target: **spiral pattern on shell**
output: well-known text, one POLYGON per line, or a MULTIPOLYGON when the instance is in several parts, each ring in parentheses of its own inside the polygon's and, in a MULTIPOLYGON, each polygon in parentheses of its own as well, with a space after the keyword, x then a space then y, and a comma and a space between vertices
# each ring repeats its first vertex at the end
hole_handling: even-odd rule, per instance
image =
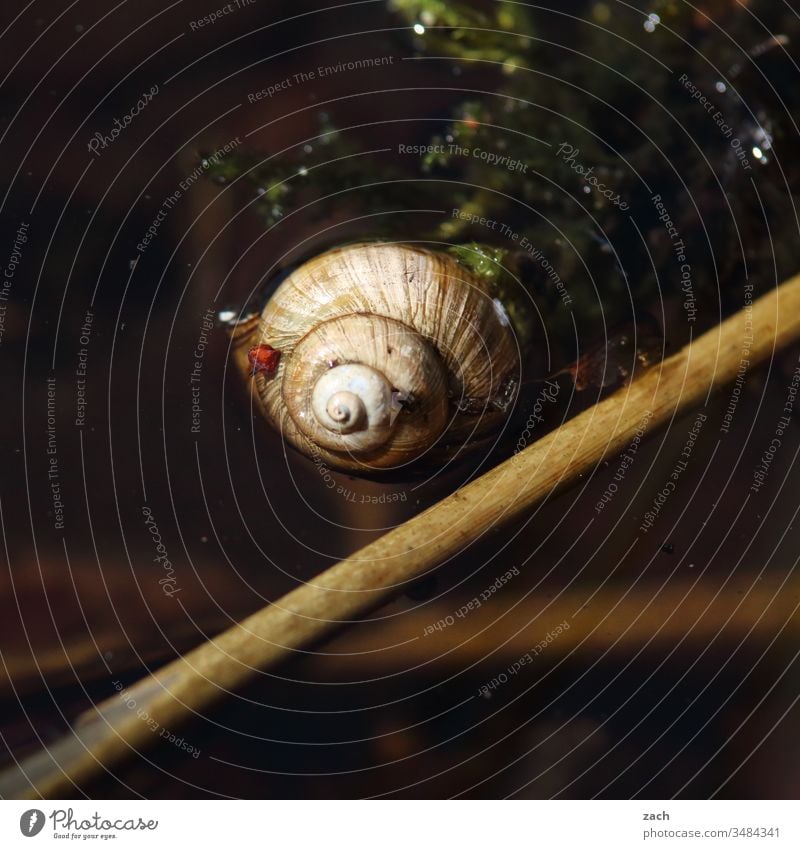
POLYGON ((303 264, 281 283, 261 314, 253 341, 270 345, 282 353, 275 373, 254 375, 257 399, 264 416, 293 446, 335 468, 362 473, 398 467, 428 455, 437 461, 494 431, 505 416, 504 405, 520 377, 519 347, 506 312, 480 281, 451 255, 403 244, 363 243, 330 250, 303 264))

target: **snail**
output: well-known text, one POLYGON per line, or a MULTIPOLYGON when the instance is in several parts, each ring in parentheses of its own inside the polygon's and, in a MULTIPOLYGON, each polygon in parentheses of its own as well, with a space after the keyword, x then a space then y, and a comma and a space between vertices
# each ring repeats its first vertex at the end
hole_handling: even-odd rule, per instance
POLYGON ((511 317, 487 279, 474 272, 448 252, 395 243, 361 243, 331 249, 302 264, 282 281, 260 314, 238 324, 233 333, 233 350, 238 366, 252 384, 256 406, 270 424, 301 452, 336 469, 364 474, 403 467, 424 457, 438 463, 469 446, 479 445, 496 432, 511 410, 521 378, 521 345, 511 317))

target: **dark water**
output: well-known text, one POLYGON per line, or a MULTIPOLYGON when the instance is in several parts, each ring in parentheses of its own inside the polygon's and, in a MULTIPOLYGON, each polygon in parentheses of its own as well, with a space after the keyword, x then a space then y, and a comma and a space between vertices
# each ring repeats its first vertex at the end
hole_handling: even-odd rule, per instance
MULTIPOLYGON (((525 274, 553 350, 532 352, 528 368, 542 375, 623 321, 656 320, 671 351, 797 271, 797 13, 789 4, 707 2, 647 29, 641 12, 624 4, 560 4, 531 11, 538 45, 525 47, 533 72, 425 57, 425 44, 379 1, 327 12, 318 4, 255 3, 199 27, 215 5, 57 3, 37 12, 12 2, 1 11, 3 324, 0 339, 3 555, 0 637, 7 672, 0 707, 7 762, 56 737, 83 708, 267 603, 436 501, 507 454, 515 439, 441 473, 426 469, 411 479, 363 480, 328 472, 284 446, 251 410, 215 316, 260 301, 283 267, 363 231, 436 241, 452 209, 479 197, 490 213, 540 245, 575 298, 571 313, 539 267, 525 274), (202 157, 229 147, 222 160, 278 154, 293 168, 327 158, 318 136, 332 125, 359 160, 359 168, 310 172, 294 213, 287 195, 281 221, 268 230, 254 181, 210 180, 202 157), (484 103, 483 126, 460 125, 472 145, 528 162, 528 174, 502 173, 476 156, 431 167, 397 149, 447 134, 467 102, 484 103), (594 168, 609 196, 584 179, 575 165, 594 168), (367 70, 345 66, 370 56, 393 61, 367 70), (380 183, 404 179, 403 193, 380 183)), ((619 468, 617 457, 517 526, 497 530, 331 645, 271 672, 180 732, 201 754, 163 744, 86 788, 91 796, 551 796, 795 796, 798 791, 797 714, 797 421, 793 410, 762 488, 746 496, 784 410, 800 353, 797 345, 744 375, 728 428, 731 391, 711 395, 688 468, 647 534, 638 529, 672 472, 698 416, 692 410, 645 443, 607 510, 595 510, 619 468), (596 623, 586 644, 552 649, 488 700, 474 694, 548 635, 552 610, 596 623), (464 621, 425 636, 425 631, 509 573, 517 573, 490 594, 502 621, 486 634, 464 621)), ((597 400, 597 386, 574 395, 567 380, 541 431, 597 400)), ((504 244, 477 226, 457 235, 504 244)))

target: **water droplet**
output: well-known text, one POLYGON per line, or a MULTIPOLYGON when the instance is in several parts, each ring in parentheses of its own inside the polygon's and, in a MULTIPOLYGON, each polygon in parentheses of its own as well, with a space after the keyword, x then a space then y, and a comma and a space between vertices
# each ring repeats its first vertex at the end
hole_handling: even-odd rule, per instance
POLYGON ((656 13, 650 13, 644 23, 644 27, 645 31, 649 33, 653 33, 658 25, 661 21, 660 16, 656 13))
POLYGON ((415 33, 418 35, 423 35, 425 32, 425 27, 420 23, 416 23, 413 28, 415 33))
POLYGON ((755 138, 762 151, 767 151, 771 149, 772 145, 772 137, 766 130, 761 127, 758 127, 755 133, 755 138))

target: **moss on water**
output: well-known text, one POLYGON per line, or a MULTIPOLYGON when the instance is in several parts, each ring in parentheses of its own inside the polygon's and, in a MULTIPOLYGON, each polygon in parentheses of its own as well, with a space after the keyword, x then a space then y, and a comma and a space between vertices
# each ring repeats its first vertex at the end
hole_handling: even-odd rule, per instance
POLYGON ((460 262, 499 287, 501 264, 514 266, 538 309, 548 316, 556 336, 571 341, 577 328, 596 328, 599 317, 612 322, 666 299, 691 297, 698 316, 696 330, 742 305, 742 281, 753 282, 756 295, 798 269, 796 196, 800 190, 800 164, 794 115, 800 108, 800 90, 796 85, 796 45, 800 43, 800 19, 784 4, 758 0, 745 4, 714 0, 698 3, 653 2, 633 4, 587 2, 548 10, 509 3, 470 5, 429 0, 394 0, 386 7, 389 24, 406 23, 405 48, 410 56, 438 56, 473 82, 462 87, 487 92, 460 97, 448 121, 411 123, 407 130, 425 150, 420 156, 399 156, 394 149, 378 156, 358 156, 366 148, 355 133, 336 133, 328 116, 320 116, 320 138, 278 159, 236 155, 219 164, 215 176, 227 182, 242 174, 258 194, 257 206, 269 226, 310 200, 322 220, 348 204, 371 212, 371 235, 450 242, 460 262), (445 217, 414 218, 411 233, 399 216, 379 213, 405 209, 440 209, 445 217), (479 224, 481 217, 499 224, 493 227, 479 224), (755 15, 766 29, 754 28, 755 15))

